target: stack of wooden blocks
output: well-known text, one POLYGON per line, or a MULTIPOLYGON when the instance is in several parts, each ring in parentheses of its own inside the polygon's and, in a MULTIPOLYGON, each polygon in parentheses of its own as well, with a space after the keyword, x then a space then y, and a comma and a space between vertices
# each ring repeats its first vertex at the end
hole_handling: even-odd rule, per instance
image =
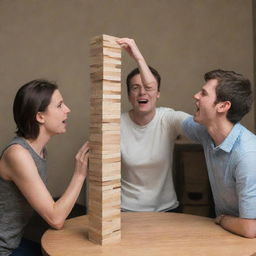
POLYGON ((121 100, 121 47, 115 42, 118 38, 106 35, 101 35, 91 39, 90 46, 90 72, 91 86, 90 109, 90 146, 89 169, 89 239, 92 241, 102 245, 121 240, 120 198, 120 191, 121 187, 120 180, 121 176, 120 145, 120 122, 121 100))

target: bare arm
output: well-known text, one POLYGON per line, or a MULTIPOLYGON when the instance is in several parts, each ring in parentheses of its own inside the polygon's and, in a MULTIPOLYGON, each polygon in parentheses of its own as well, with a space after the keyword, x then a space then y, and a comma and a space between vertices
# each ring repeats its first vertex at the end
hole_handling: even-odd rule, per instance
POLYGON ((153 83, 157 83, 155 78, 151 71, 150 70, 144 58, 133 39, 126 38, 122 38, 116 41, 119 43, 121 47, 123 47, 128 53, 137 63, 138 67, 140 71, 141 78, 144 85, 147 85, 153 83))
POLYGON ((226 215, 220 215, 215 219, 215 223, 220 225, 221 226, 226 230, 238 235, 248 238, 255 238, 256 236, 256 219, 248 219, 242 218, 226 215))
POLYGON ((6 151, 2 159, 1 167, 3 167, 4 173, 4 177, 13 181, 30 204, 48 223, 51 227, 58 229, 62 228, 64 222, 74 205, 78 197, 87 174, 88 151, 89 149, 88 143, 85 143, 76 155, 76 162, 74 174, 66 190, 59 200, 55 202, 38 174, 37 168, 31 156, 26 149, 23 148, 19 145, 13 145, 6 151))

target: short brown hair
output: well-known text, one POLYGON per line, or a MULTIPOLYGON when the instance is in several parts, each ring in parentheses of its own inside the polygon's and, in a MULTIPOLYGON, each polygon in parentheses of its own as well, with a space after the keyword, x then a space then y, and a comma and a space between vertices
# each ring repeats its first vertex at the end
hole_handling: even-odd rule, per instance
POLYGON ((233 71, 226 71, 219 69, 208 72, 204 75, 205 81, 213 79, 217 79, 218 83, 216 87, 216 103, 226 101, 231 101, 231 107, 227 114, 227 118, 230 122, 235 123, 239 122, 250 110, 253 100, 251 85, 250 81, 242 76, 242 75, 237 73, 233 71))

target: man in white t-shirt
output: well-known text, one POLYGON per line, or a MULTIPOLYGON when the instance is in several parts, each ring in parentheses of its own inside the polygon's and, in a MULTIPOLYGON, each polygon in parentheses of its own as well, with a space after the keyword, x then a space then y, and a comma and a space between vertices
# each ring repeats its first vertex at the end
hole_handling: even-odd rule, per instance
POLYGON ((160 97, 160 84, 161 78, 156 70, 148 66, 144 58, 133 40, 128 38, 123 38, 116 41, 125 49, 137 63, 138 67, 131 72, 127 78, 127 87, 128 95, 132 108, 129 112, 121 114, 121 146, 122 168, 122 192, 121 207, 123 211, 175 211, 179 205, 174 188, 172 175, 173 153, 174 142, 178 135, 182 134, 181 124, 189 115, 183 112, 163 107, 156 108, 157 99, 160 97))

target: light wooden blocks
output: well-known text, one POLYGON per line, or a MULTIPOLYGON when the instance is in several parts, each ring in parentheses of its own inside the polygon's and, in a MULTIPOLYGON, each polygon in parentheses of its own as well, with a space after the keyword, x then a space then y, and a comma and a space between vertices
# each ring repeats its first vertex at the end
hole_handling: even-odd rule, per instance
POLYGON ((118 38, 106 35, 101 35, 91 39, 90 46, 90 72, 91 86, 90 109, 90 146, 89 169, 89 239, 92 241, 102 245, 121 240, 120 199, 120 191, 121 187, 120 180, 121 175, 120 148, 120 122, 121 100, 121 47, 115 42, 118 38))

